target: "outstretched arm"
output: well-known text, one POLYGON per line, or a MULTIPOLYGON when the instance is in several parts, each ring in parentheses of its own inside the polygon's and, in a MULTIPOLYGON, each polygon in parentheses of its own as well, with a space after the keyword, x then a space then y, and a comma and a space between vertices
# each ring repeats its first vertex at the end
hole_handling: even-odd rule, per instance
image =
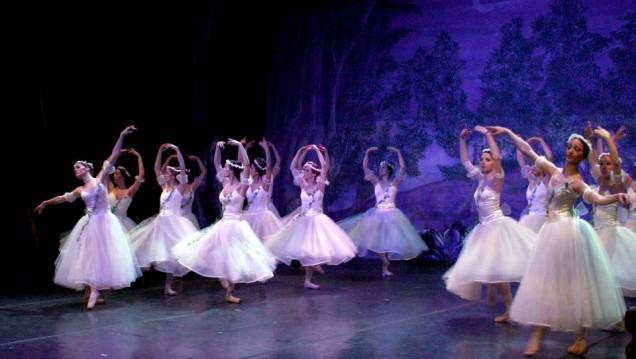
POLYGON ((75 188, 72 192, 68 192, 64 194, 53 197, 40 203, 34 210, 35 213, 41 214, 47 205, 64 203, 67 202, 71 203, 81 196, 82 186, 75 188))
POLYGON ((216 144, 215 148, 214 157, 214 166, 217 172, 217 174, 221 173, 222 169, 221 160, 222 155, 221 151, 225 146, 225 142, 223 141, 218 141, 216 144))
POLYGON ((298 149, 295 155, 290 164, 290 170, 295 177, 298 174, 302 171, 302 161, 305 157, 306 155, 306 151, 312 146, 310 145, 306 146, 304 146, 298 149))
MULTIPOLYGON (((592 145, 589 152, 587 158, 592 168, 598 165, 598 153, 603 153, 601 152, 596 152, 596 149, 592 145)), ((591 121, 588 121, 587 125, 584 131, 584 138, 589 141, 590 144, 594 143, 593 142, 594 130, 593 130, 591 121)))
POLYGON ((327 183, 327 176, 329 169, 329 163, 327 159, 328 155, 326 147, 322 146, 318 147, 317 145, 312 145, 312 147, 316 153, 321 167, 321 171, 319 177, 321 180, 319 183, 323 190, 327 183))

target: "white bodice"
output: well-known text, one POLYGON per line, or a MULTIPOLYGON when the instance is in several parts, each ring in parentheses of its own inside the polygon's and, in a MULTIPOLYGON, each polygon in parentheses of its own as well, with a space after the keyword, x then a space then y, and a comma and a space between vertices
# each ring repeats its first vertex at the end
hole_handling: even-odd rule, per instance
POLYGON ((565 218, 573 218, 573 207, 579 196, 572 189, 570 185, 570 180, 562 175, 560 169, 551 177, 548 188, 548 221, 552 222, 554 221, 558 221, 565 218))
POLYGON ((546 214, 547 208, 546 209, 547 195, 548 191, 546 186, 543 181, 538 180, 537 184, 531 189, 529 185, 526 191, 526 197, 528 204, 528 213, 535 214, 546 214))
POLYGON ((116 194, 112 192, 108 194, 109 203, 111 210, 115 215, 119 217, 123 217, 127 216, 127 211, 129 207, 132 202, 132 198, 130 198, 127 194, 123 196, 119 199, 116 199, 116 194))
POLYGON ((243 205, 245 198, 236 191, 233 191, 226 195, 225 196, 222 190, 219 195, 219 199, 223 207, 223 212, 222 219, 240 219, 243 205))
POLYGON ((192 213, 192 208, 194 196, 194 192, 190 191, 184 196, 182 196, 181 203, 181 214, 184 215, 188 213, 192 213))
POLYGON ((178 190, 174 189, 167 189, 162 191, 160 198, 160 216, 181 215, 181 207, 182 195, 178 190))
MULTIPOLYGON (((593 220, 595 230, 606 227, 621 225, 618 219, 618 202, 605 205, 594 205, 593 220)), ((606 190, 605 193, 600 193, 604 195, 609 194, 606 190)))
POLYGON ((496 191, 487 185, 484 177, 480 175, 479 177, 479 184, 474 194, 474 198, 479 217, 480 223, 485 223, 504 216, 504 215, 500 207, 500 193, 496 191))
POLYGON ((266 191, 260 186, 254 191, 251 185, 246 192, 246 196, 248 201, 248 205, 247 212, 252 213, 258 213, 263 212, 268 210, 268 204, 271 200, 270 193, 266 191))
POLYGON ((305 189, 301 190, 301 201, 302 213, 305 215, 313 215, 323 213, 322 203, 323 201, 324 194, 319 188, 309 193, 304 190, 305 189))
POLYGON ((381 210, 396 209, 395 201, 397 194, 397 187, 391 183, 384 189, 379 182, 374 186, 374 190, 376 201, 376 209, 381 210))
POLYGON ((99 180, 95 180, 95 185, 88 188, 85 185, 82 189, 81 194, 82 199, 86 206, 86 213, 90 215, 95 214, 106 213, 110 211, 110 206, 106 186, 105 186, 97 181, 99 180))

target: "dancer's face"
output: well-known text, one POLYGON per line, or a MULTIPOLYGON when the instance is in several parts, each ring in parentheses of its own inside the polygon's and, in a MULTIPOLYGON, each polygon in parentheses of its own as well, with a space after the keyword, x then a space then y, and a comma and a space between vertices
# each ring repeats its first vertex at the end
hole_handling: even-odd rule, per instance
POLYGON ((567 146, 566 153, 566 161, 569 163, 578 164, 585 159, 585 145, 580 139, 574 138, 569 141, 567 146))
POLYGON ((609 177, 610 173, 613 169, 613 164, 609 156, 605 155, 606 156, 602 156, 598 162, 600 168, 601 176, 605 178, 609 177))
POLYGON ((480 169, 482 173, 487 174, 491 172, 493 170, 494 164, 492 155, 488 152, 485 152, 481 154, 480 161, 480 169))

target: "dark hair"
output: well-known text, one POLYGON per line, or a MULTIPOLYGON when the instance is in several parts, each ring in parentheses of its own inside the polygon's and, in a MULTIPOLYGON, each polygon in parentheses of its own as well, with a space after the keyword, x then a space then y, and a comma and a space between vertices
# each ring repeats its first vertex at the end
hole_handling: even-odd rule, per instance
POLYGON ((265 175, 267 166, 267 163, 265 159, 258 157, 260 158, 255 158, 252 162, 256 170, 261 176, 265 175))
POLYGON ((241 174, 243 171, 244 167, 242 163, 240 161, 236 160, 232 160, 228 159, 229 160, 225 160, 230 164, 230 167, 236 178, 240 178, 241 174))

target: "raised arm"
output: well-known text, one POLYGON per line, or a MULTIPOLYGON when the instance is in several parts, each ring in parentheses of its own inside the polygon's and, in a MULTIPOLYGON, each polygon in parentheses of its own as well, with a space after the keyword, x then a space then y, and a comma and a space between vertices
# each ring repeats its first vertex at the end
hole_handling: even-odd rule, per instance
MULTIPOLYGON (((599 126, 594 132, 598 137, 603 139, 607 144, 608 150, 609 148, 610 157, 613 167, 613 172, 615 177, 621 176, 622 171, 621 166, 621 162, 616 145, 611 135, 608 131, 603 128, 599 126)), ((614 183, 614 185, 618 185, 620 187, 619 191, 623 191, 623 184, 621 180, 621 183, 614 183)))
POLYGON ((379 178, 369 166, 369 159, 370 153, 378 151, 378 147, 377 146, 373 146, 368 148, 365 152, 365 153, 362 164, 363 170, 365 177, 365 179, 372 183, 374 185, 378 183, 379 182, 379 178))
POLYGON ((281 159, 279 153, 274 145, 270 142, 268 142, 269 146, 271 146, 271 147, 274 159, 275 157, 276 163, 272 166, 272 177, 276 177, 280 172, 281 168, 281 159))
POLYGON ((120 134, 116 143, 112 150, 110 155, 107 160, 109 164, 107 168, 103 167, 98 174, 97 177, 100 182, 104 183, 106 177, 110 174, 112 167, 117 160, 120 154, 123 145, 124 137, 129 134, 135 131, 136 127, 133 125, 126 127, 120 134))
POLYGON ((316 153, 321 167, 321 171, 319 177, 321 179, 318 183, 323 190, 327 184, 327 176, 329 169, 329 163, 326 159, 328 155, 326 147, 322 146, 312 145, 312 147, 316 153))
POLYGON ((306 156, 306 152, 310 147, 311 145, 307 146, 304 146, 298 149, 295 155, 290 164, 290 170, 294 177, 298 175, 302 170, 302 161, 305 157, 306 156))
MULTIPOLYGON (((489 126, 488 128, 490 133, 494 135, 507 135, 512 141, 515 146, 534 164, 539 156, 532 148, 528 143, 514 133, 509 129, 505 127, 497 126, 489 126)), ((557 168, 553 163, 549 161, 545 161, 542 165, 542 169, 548 174, 552 176, 557 169, 557 168)))
POLYGON ((221 158, 222 156, 221 149, 224 149, 225 145, 225 141, 218 141, 216 144, 215 148, 214 157, 213 162, 214 160, 214 166, 218 175, 222 171, 221 158))
MULTIPOLYGON (((158 150, 154 165, 154 169, 156 178, 160 178, 163 174, 165 172, 165 168, 163 165, 162 160, 163 152, 168 148, 169 144, 166 143, 161 145, 158 150)), ((167 166, 167 163, 164 165, 167 166)))
POLYGON ((501 154, 497 143, 492 133, 485 127, 480 125, 476 125, 474 129, 478 132, 486 136, 488 142, 494 165, 493 169, 494 175, 494 189, 499 192, 501 192, 503 188, 503 171, 501 154))
POLYGON ((141 156, 134 148, 130 148, 127 152, 133 155, 137 158, 138 172, 139 173, 135 176, 135 180, 132 185, 128 188, 127 195, 132 198, 136 193, 140 186, 144 181, 145 171, 143 161, 141 156))
POLYGON ((199 170, 199 174, 195 180, 191 183, 191 190, 194 192, 201 184, 205 183, 205 181, 207 177, 207 170, 205 166, 199 157, 195 155, 190 155, 189 154, 188 159, 197 163, 199 170))
POLYGON ((266 164, 265 173, 265 177, 266 181, 263 182, 263 187, 267 192, 269 189, 269 187, 271 183, 272 177, 271 156, 269 148, 269 145, 265 137, 263 137, 259 144, 262 148, 265 154, 265 160, 266 164))
POLYGON ((398 159, 399 167, 400 165, 397 176, 395 176, 394 184, 395 186, 399 186, 403 180, 406 173, 406 164, 404 159, 399 149, 398 148, 389 146, 387 150, 396 154, 398 159))
MULTIPOLYGON (((593 168, 598 165, 598 153, 603 153, 601 152, 597 152, 593 145, 591 147, 587 158, 589 162, 591 167, 593 168)), ((593 130, 591 121, 588 121, 587 125, 584 131, 584 138, 589 141, 590 144, 594 143, 593 139, 594 135, 594 130, 593 130)))
POLYGON ((469 158, 469 154, 466 141, 466 138, 470 135, 471 131, 467 128, 463 128, 460 134, 460 160, 462 164, 466 170, 469 174, 476 173, 477 169, 471 162, 469 158))

